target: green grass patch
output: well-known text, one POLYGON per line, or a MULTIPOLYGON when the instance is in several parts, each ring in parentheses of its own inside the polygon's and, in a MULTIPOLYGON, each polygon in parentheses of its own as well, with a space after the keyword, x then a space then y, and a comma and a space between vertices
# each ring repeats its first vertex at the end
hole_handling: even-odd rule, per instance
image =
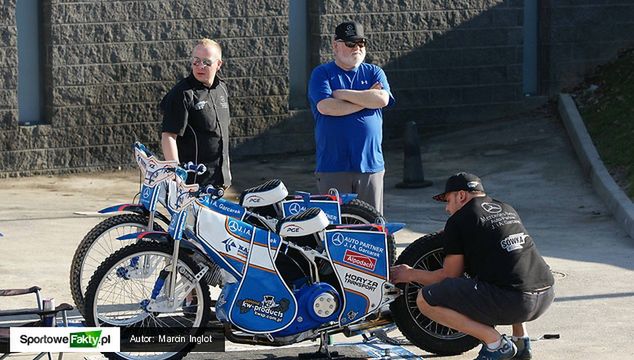
POLYGON ((613 62, 597 68, 577 90, 575 98, 589 133, 604 163, 616 181, 624 190, 630 198, 634 200, 634 48, 623 53, 613 62))

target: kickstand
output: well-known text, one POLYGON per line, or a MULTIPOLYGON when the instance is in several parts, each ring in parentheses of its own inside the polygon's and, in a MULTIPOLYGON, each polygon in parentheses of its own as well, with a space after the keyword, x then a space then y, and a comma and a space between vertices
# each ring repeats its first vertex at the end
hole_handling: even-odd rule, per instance
POLYGON ((320 345, 318 351, 314 353, 304 353, 298 354, 298 359, 343 359, 346 357, 340 354, 336 351, 330 352, 328 348, 329 339, 328 338, 328 334, 329 333, 325 332, 320 334, 320 345))

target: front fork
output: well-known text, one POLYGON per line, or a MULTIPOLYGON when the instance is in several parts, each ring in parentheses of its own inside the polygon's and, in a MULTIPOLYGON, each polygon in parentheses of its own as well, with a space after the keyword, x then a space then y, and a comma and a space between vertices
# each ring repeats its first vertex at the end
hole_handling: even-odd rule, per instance
MULTIPOLYGON (((151 298, 146 306, 146 310, 152 312, 171 312, 177 309, 183 299, 178 299, 176 292, 176 282, 179 270, 178 265, 178 259, 180 247, 180 240, 174 240, 174 249, 172 255, 171 262, 161 273, 159 277, 156 281, 152 293, 151 298), (162 290, 166 285, 164 298, 159 297, 162 290)), ((209 267, 205 265, 197 274, 189 274, 185 268, 182 268, 181 275, 188 280, 185 288, 180 293, 186 296, 194 289, 196 285, 205 275, 208 271, 209 267)))

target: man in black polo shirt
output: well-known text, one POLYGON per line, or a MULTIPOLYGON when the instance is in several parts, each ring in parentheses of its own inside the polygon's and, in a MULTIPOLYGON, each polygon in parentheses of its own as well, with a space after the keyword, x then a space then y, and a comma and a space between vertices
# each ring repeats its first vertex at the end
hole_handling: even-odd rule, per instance
POLYGON ((444 233, 446 237, 443 268, 433 271, 414 269, 406 265, 397 265, 390 270, 392 283, 414 282, 425 285, 417 299, 417 306, 424 315, 439 323, 478 338, 484 344, 477 359, 531 359, 531 349, 524 323, 535 319, 545 312, 554 299, 554 279, 549 267, 539 253, 531 237, 525 229, 517 212, 509 205, 489 197, 485 194, 481 180, 473 174, 460 173, 450 177, 447 181, 444 193, 434 196, 435 200, 447 202, 446 210, 451 215, 446 224, 444 233), (513 338, 509 339, 495 330, 494 325, 513 325, 513 338))
POLYGON ((175 85, 160 103, 164 116, 162 127, 162 149, 166 160, 175 160, 181 163, 192 162, 206 165, 208 171, 201 175, 189 174, 188 183, 197 183, 203 185, 211 184, 217 187, 228 187, 231 183, 229 156, 229 131, 230 117, 227 90, 223 80, 216 75, 222 64, 222 53, 219 43, 209 39, 201 39, 194 48, 192 54, 190 75, 175 85))

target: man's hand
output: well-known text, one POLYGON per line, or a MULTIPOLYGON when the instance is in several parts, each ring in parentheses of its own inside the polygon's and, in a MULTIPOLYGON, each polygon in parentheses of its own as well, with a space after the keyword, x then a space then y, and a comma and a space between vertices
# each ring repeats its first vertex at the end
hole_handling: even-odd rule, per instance
POLYGON ((405 283, 412 282, 413 280, 412 276, 415 271, 413 268, 405 264, 393 266, 390 269, 390 282, 395 283, 393 284, 400 283, 405 283))

